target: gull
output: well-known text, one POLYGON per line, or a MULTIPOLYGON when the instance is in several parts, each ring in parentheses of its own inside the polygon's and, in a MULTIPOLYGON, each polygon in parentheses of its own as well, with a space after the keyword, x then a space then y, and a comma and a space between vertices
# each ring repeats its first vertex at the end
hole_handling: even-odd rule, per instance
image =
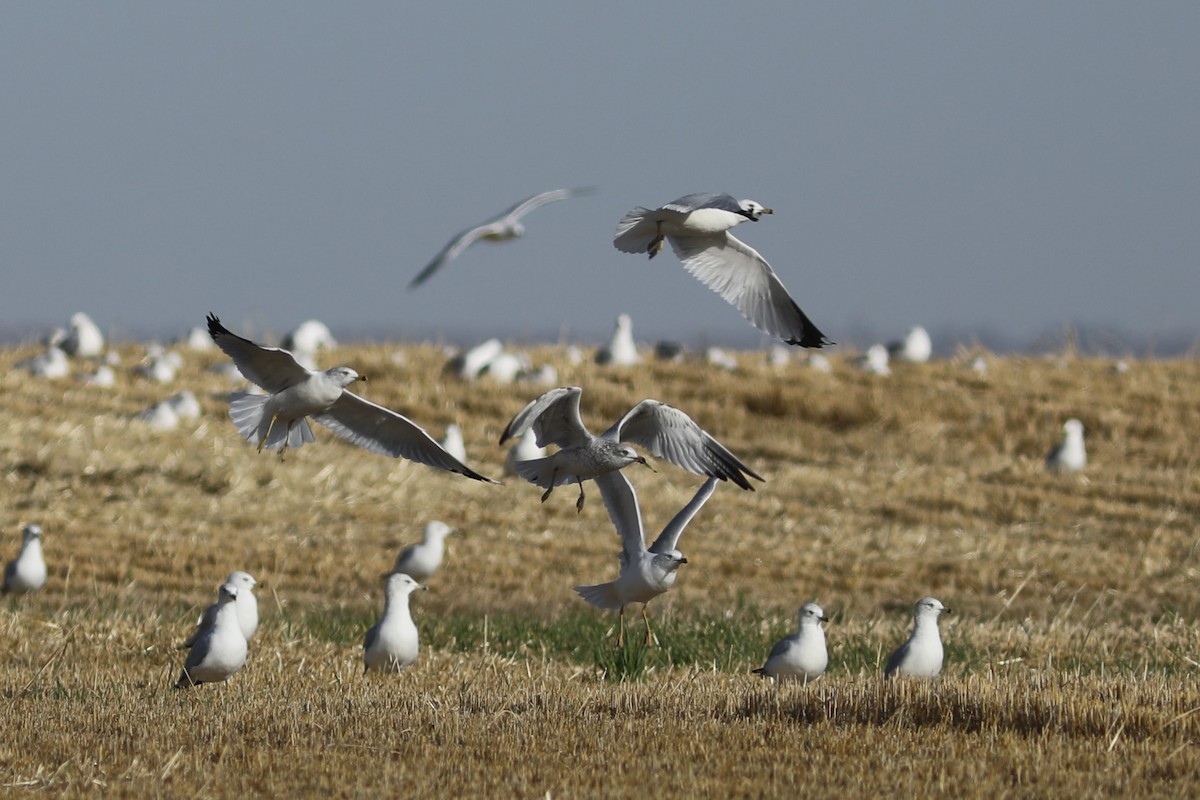
POLYGON ((54 380, 66 377, 70 372, 70 363, 67 355, 58 345, 51 344, 46 347, 45 351, 18 363, 15 367, 25 369, 33 376, 54 380))
POLYGON ((392 572, 405 574, 419 582, 428 580, 439 568, 445 552, 444 538, 455 532, 443 522, 434 520, 428 523, 424 529, 422 542, 406 546, 398 556, 392 572))
MULTIPOLYGON (((257 599, 253 593, 256 581, 250 574, 243 571, 234 571, 229 574, 223 586, 230 585, 238 590, 234 602, 238 627, 247 642, 253 637, 257 629, 259 620, 257 599)), ((181 645, 179 649, 189 649, 212 628, 222 605, 219 590, 218 602, 208 607, 197 620, 197 627, 191 636, 181 645)))
POLYGON ((1073 472, 1081 471, 1087 465, 1087 456, 1084 441, 1084 428, 1082 422, 1077 419, 1068 419, 1063 426, 1063 440, 1053 448, 1047 456, 1045 462, 1046 469, 1056 473, 1073 472))
POLYGON ((798 679, 806 683, 821 676, 829 663, 824 632, 820 623, 828 621, 822 608, 813 602, 800 607, 798 614, 798 629, 795 633, 784 638, 775 644, 762 667, 755 669, 754 673, 774 678, 778 681, 798 679))
POLYGON ((729 233, 729 229, 745 221, 756 221, 773 211, 752 200, 737 200, 725 193, 692 193, 656 209, 637 207, 628 212, 619 223, 613 241, 618 250, 629 253, 647 253, 651 259, 662 250, 664 239, 668 240, 687 271, 738 309, 753 326, 789 344, 818 348, 833 343, 812 323, 792 298, 767 261, 756 251, 729 233))
POLYGON ((913 326, 908 333, 903 341, 893 341, 888 343, 887 348, 890 356, 896 360, 914 363, 925 363, 930 360, 932 353, 932 343, 928 332, 921 326, 913 326))
POLYGON ((505 471, 510 474, 517 474, 515 463, 522 461, 527 461, 545 457, 547 453, 545 449, 537 444, 537 434, 531 427, 523 433, 515 445, 511 447, 507 455, 505 471))
POLYGON ((444 437, 439 442, 442 448, 454 458, 461 462, 465 462, 467 458, 467 454, 461 428, 456 424, 452 423, 447 426, 444 437))
POLYGON ((419 650, 419 635, 410 612, 409 597, 413 591, 425 588, 410 576, 403 573, 392 573, 385 578, 385 605, 383 615, 377 623, 369 629, 364 639, 364 674, 371 669, 387 672, 398 672, 409 666, 416 660, 419 650))
POLYGON ((444 264, 454 259, 477 241, 501 242, 521 237, 526 231, 520 221, 522 217, 531 211, 546 204, 593 192, 592 188, 558 189, 539 193, 520 202, 498 215, 478 225, 465 230, 454 236, 408 285, 410 290, 422 284, 444 264))
POLYGON ((247 640, 239 624, 236 600, 241 589, 227 582, 220 587, 218 604, 210 625, 195 633, 183 668, 175 685, 177 689, 187 688, 205 683, 225 681, 244 666, 248 651, 247 640))
POLYGON ((164 400, 153 405, 137 415, 138 419, 147 423, 151 429, 158 431, 165 431, 172 430, 178 427, 180 418, 173 405, 169 400, 164 400))
POLYGON ((682 411, 653 399, 642 400, 599 436, 592 435, 583 424, 579 411, 580 387, 559 387, 545 393, 525 406, 509 423, 500 439, 500 444, 533 428, 538 446, 557 445, 562 449, 547 457, 513 463, 514 468, 522 478, 546 489, 541 499, 544 503, 556 486, 577 482, 580 492, 576 505, 581 512, 585 500, 582 482, 636 463, 650 466, 644 457, 624 442, 634 442, 647 448, 651 453, 695 474, 731 480, 743 489, 754 491, 746 476, 764 481, 682 411))
POLYGON ((884 676, 903 675, 918 677, 936 677, 940 671, 943 661, 943 648, 938 629, 938 614, 951 612, 940 601, 932 597, 924 597, 914 605, 914 627, 908 640, 889 656, 884 676))
POLYGON ((47 579, 47 568, 43 557, 42 544, 43 531, 38 524, 28 524, 23 530, 23 541, 19 556, 5 566, 3 582, 3 593, 24 594, 36 591, 44 585, 47 579))
POLYGON ((642 603, 642 615, 646 625, 646 645, 650 644, 653 636, 646 612, 647 602, 669 590, 676 581, 678 568, 688 561, 676 547, 682 532, 713 493, 718 479, 710 476, 685 507, 673 517, 650 547, 646 548, 641 516, 636 493, 623 472, 614 471, 595 478, 604 502, 622 543, 622 551, 619 555, 620 569, 618 578, 612 582, 587 586, 576 586, 575 591, 590 604, 598 608, 619 611, 620 625, 617 647, 624 646, 624 609, 630 603, 642 603))
POLYGON ((268 394, 235 393, 231 395, 230 414, 238 431, 261 451, 263 447, 280 450, 281 457, 288 446, 297 447, 315 440, 308 422, 308 415, 351 443, 378 454, 404 458, 481 481, 496 482, 477 473, 449 454, 423 429, 404 416, 367 401, 344 388, 366 378, 347 367, 336 367, 320 372, 302 367, 287 350, 262 346, 227 331, 215 315, 209 314, 208 325, 213 340, 233 361, 245 377, 265 390, 268 394))
POLYGON ((190 420, 198 418, 201 414, 202 410, 198 401, 194 394, 189 390, 185 389, 167 398, 165 402, 172 408, 180 420, 190 420))
POLYGON ((624 366, 631 366, 641 363, 642 359, 638 352, 632 332, 632 324, 631 317, 627 314, 621 313, 616 319, 613 334, 608 345, 602 348, 596 353, 595 362, 601 365, 624 366))
POLYGON ((888 349, 884 345, 876 343, 870 346, 865 354, 856 359, 856 364, 865 372, 886 377, 891 374, 888 349))
POLYGON ((102 333, 99 328, 85 312, 77 312, 71 316, 69 323, 69 330, 61 344, 62 349, 70 355, 83 358, 89 358, 99 356, 103 353, 105 341, 102 333))
POLYGON ((337 348, 337 343, 328 327, 318 320, 313 319, 303 322, 286 335, 282 342, 282 347, 292 353, 295 358, 304 366, 311 369, 316 369, 316 360, 319 350, 337 348))

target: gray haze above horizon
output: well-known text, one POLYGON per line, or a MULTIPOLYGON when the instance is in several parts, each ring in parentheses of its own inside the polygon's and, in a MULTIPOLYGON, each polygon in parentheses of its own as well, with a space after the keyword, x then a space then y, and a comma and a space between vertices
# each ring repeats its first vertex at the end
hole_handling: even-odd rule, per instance
POLYGON ((82 309, 108 332, 182 334, 212 310, 238 332, 283 331, 308 318, 321 319, 339 336, 366 331, 401 337, 604 338, 618 313, 631 314, 637 338, 765 343, 733 309, 687 274, 669 250, 653 261, 617 252, 610 242, 618 219, 634 205, 657 206, 693 191, 722 191, 772 207, 776 214, 735 231, 769 261, 803 309, 836 342, 900 336, 912 325, 1022 341, 1071 325, 1155 339, 1197 338, 1196 301, 1200 293, 1200 102, 1200 3, 956 3, 257 3, 172 4, 147 3, 11 3, 0 6, 0 142, 1 331, 44 331, 82 309), (478 243, 411 293, 406 284, 452 235, 539 191, 587 185, 597 193, 545 206, 525 217, 526 237, 503 244, 478 243))

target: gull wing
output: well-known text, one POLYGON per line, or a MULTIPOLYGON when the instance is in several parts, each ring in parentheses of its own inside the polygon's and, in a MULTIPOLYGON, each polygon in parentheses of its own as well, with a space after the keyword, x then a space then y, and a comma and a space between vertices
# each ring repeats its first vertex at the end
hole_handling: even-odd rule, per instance
POLYGON ((687 271, 739 310, 755 327, 789 344, 817 348, 833 343, 812 323, 792 298, 767 261, 755 250, 727 232, 703 236, 669 237, 672 247, 687 271))
POLYGON ((413 289, 420 285, 436 272, 443 264, 456 258, 465 250, 481 238, 490 234, 501 232, 505 226, 498 221, 501 217, 462 231, 450 240, 443 248, 422 270, 408 285, 408 289, 413 289))
POLYGON ((456 473, 472 479, 492 483, 498 483, 472 470, 449 453, 423 429, 404 416, 368 401, 346 390, 339 399, 325 412, 312 418, 329 428, 340 437, 371 452, 395 458, 405 458, 434 468, 456 473))
POLYGON ((761 481, 765 480, 749 468, 682 411, 653 399, 646 399, 636 405, 602 435, 607 438, 636 443, 650 450, 653 454, 697 475, 706 475, 724 480, 731 480, 743 489, 753 490, 746 475, 761 481))
POLYGON ((644 535, 640 511, 636 493, 628 480, 619 469, 597 477, 595 480, 600 490, 602 498, 622 543, 622 563, 635 563, 640 554, 645 551, 644 535))
POLYGON ((678 541, 683 531, 713 493, 719 478, 709 477, 685 507, 676 514, 649 548, 649 552, 657 554, 666 553, 677 549, 678 541))
POLYGON ((180 649, 191 649, 202 636, 207 635, 214 625, 217 613, 220 607, 219 603, 208 606, 197 621, 196 627, 191 635, 180 647, 180 649))
POLYGON ((704 208, 710 208, 723 210, 742 215, 744 212, 738 200, 726 193, 701 192, 689 194, 662 206, 663 209, 685 214, 704 208))
POLYGON ((518 203, 509 209, 495 220, 507 220, 515 222, 531 211, 541 206, 576 196, 590 194, 596 190, 592 187, 584 187, 582 188, 566 188, 546 191, 532 196, 518 203))
POLYGON ((231 332, 223 326, 215 314, 210 312, 207 319, 209 333, 213 340, 223 352, 231 358, 238 369, 248 380, 272 394, 280 392, 306 379, 315 373, 300 365, 289 351, 279 348, 262 346, 231 332))
POLYGON ((564 447, 580 444, 588 440, 590 436, 580 417, 579 402, 582 389, 578 387, 560 387, 548 391, 528 404, 514 416, 502 434, 498 444, 503 444, 511 438, 519 437, 532 427, 536 434, 538 447, 553 444, 564 447))

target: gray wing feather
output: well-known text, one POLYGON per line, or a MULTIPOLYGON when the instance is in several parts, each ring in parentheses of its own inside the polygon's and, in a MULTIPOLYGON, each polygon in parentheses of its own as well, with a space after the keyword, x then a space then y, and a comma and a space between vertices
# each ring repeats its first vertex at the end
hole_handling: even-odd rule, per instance
POLYGON ((894 651, 888 659, 884 672, 885 676, 890 676, 898 669, 908 651, 909 646, 909 642, 907 641, 894 651))
POLYGON ((789 344, 816 347, 831 343, 802 311, 764 258, 755 250, 727 232, 705 236, 669 237, 672 247, 687 271, 740 311, 746 319, 759 329, 789 344))
POLYGON ((586 442, 591 437, 581 421, 579 410, 579 400, 582 390, 578 387, 559 387, 545 393, 525 406, 510 422, 501 436, 499 443, 503 444, 511 438, 520 437, 532 426, 537 437, 537 444, 543 447, 553 443, 563 448, 586 442))
POLYGON ((506 219, 517 220, 529 212, 543 205, 594 192, 594 188, 589 187, 571 188, 551 190, 534 195, 513 206, 495 220, 506 219))
POLYGON ((742 210, 739 202, 728 193, 699 192, 686 195, 661 207, 664 209, 686 214, 699 209, 708 208, 719 209, 741 214, 742 210))
POLYGON ((617 470, 595 478, 603 500, 622 543, 623 553, 627 559, 634 559, 645 549, 644 536, 640 510, 635 490, 621 471, 617 470))
POLYGON ((661 554, 677 549, 678 541, 683 531, 713 493, 718 480, 715 476, 710 478, 703 484, 689 503, 679 512, 675 516, 649 548, 650 553, 661 554))
POLYGON ((651 453, 695 474, 709 476, 732 481, 743 489, 754 490, 746 476, 764 480, 706 432, 684 412, 655 400, 647 399, 639 403, 605 432, 604 436, 623 442, 633 442, 648 448, 651 453))
POLYGON ((454 236, 408 285, 409 290, 415 288, 423 283, 439 269, 443 264, 456 258, 465 250, 481 237, 494 230, 499 230, 500 226, 494 220, 465 230, 454 236))
POLYGON ((181 649, 189 649, 193 647, 195 643, 213 627, 220 605, 218 604, 211 604, 203 613, 197 624, 196 628, 188 639, 181 645, 181 649))
POLYGON ((368 401, 345 390, 329 410, 313 418, 342 438, 371 452, 395 458, 404 458, 432 467, 460 474, 473 479, 493 483, 497 482, 472 470, 449 453, 422 428, 404 416, 368 401))
POLYGON ((208 328, 210 335, 219 348, 231 358, 238 369, 247 379, 270 393, 275 394, 306 379, 314 373, 298 363, 290 352, 281 348, 265 347, 232 333, 222 325, 217 317, 210 312, 207 318, 208 328))

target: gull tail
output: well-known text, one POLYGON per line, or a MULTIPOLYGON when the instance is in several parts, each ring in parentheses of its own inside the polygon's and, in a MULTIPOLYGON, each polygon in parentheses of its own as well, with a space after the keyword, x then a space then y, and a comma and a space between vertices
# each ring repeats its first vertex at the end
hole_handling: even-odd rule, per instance
POLYGON ((617 227, 613 242, 615 247, 622 252, 633 253, 647 253, 652 241, 658 237, 657 226, 646 217, 654 212, 650 209, 638 207, 628 212, 621 220, 617 227))
POLYGON ((519 476, 530 482, 543 488, 565 485, 576 481, 576 476, 570 474, 558 473, 553 462, 553 456, 543 458, 513 462, 513 468, 519 476))
POLYGON ((595 607, 608 610, 619 610, 622 606, 616 588, 615 581, 596 585, 578 586, 573 588, 582 598, 595 607))
POLYGON ((293 424, 289 433, 287 423, 278 421, 272 424, 272 420, 265 415, 265 407, 270 395, 238 392, 230 395, 230 416, 239 433, 249 442, 256 445, 266 436, 267 440, 264 446, 268 449, 278 450, 286 443, 289 448, 296 448, 316 440, 306 418, 302 419, 293 424))

